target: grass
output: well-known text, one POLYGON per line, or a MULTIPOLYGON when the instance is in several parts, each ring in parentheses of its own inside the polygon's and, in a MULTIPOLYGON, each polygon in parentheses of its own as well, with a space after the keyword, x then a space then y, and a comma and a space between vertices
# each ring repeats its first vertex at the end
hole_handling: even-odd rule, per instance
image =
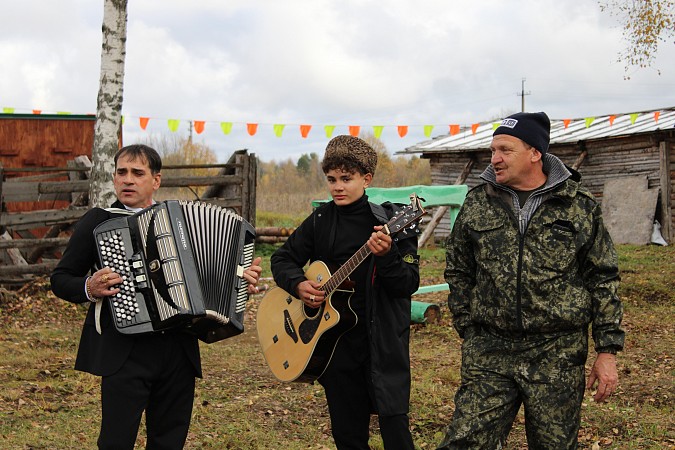
MULTIPOLYGON (((72 370, 85 309, 53 298, 47 281, 43 277, 15 292, 0 291, 0 351, 3 357, 0 367, 0 449, 68 449, 95 448, 99 419, 99 378, 72 370)), ((619 356, 620 388, 608 403, 597 404, 586 394, 582 413, 582 426, 579 436, 581 449, 675 449, 675 374, 672 349, 675 343, 675 247, 621 246, 619 250, 622 280, 620 292, 625 305, 626 350, 619 356)), ((278 382, 267 368, 258 346, 255 327, 255 313, 263 295, 256 295, 249 301, 245 334, 214 344, 202 346, 204 378, 197 382, 192 424, 186 449, 333 449, 329 419, 322 388, 317 385, 278 382)), ((442 317, 437 324, 412 324, 411 343, 412 374, 411 425, 414 440, 419 449, 433 449, 441 439, 453 412, 453 397, 459 382, 460 342, 452 328, 444 291, 416 296, 416 300, 440 304, 442 317)), ((442 283, 445 258, 441 247, 421 250, 422 285, 442 283)), ((514 424, 507 449, 526 449, 522 412, 514 424)), ((264 276, 269 277, 269 256, 276 247, 262 244, 255 251, 264 257, 264 276)), ((376 420, 372 420, 372 449, 381 449, 376 420)), ((137 448, 144 448, 144 435, 141 431, 137 448)))

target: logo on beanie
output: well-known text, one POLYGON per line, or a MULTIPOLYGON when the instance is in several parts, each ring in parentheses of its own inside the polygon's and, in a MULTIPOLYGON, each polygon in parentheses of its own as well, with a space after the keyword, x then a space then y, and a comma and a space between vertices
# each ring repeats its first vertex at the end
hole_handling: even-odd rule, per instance
POLYGON ((501 126, 513 129, 517 125, 518 121, 517 119, 509 118, 505 118, 507 119, 503 119, 500 126, 501 126))

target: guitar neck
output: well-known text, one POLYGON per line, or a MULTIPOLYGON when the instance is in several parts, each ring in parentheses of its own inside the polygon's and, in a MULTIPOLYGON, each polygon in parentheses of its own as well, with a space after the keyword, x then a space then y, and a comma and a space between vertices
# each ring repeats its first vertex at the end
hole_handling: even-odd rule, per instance
POLYGON ((371 253, 371 252, 366 243, 325 282, 321 289, 325 292, 327 297, 329 295, 343 283, 349 276, 371 253))

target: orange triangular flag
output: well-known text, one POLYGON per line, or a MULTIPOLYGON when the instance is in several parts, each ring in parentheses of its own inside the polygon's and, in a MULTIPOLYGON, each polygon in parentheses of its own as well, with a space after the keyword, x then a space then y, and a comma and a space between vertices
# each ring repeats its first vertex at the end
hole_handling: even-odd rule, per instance
POLYGON ((460 125, 455 124, 453 125, 449 125, 450 131, 451 136, 453 136, 459 133, 460 133, 460 125))
POLYGON ((304 124, 305 125, 300 125, 300 131, 302 138, 306 138, 312 127, 312 125, 304 124))
POLYGON ((399 136, 402 138, 406 136, 408 132, 408 126, 404 125, 399 125, 397 128, 399 136))
POLYGON ((610 126, 612 126, 614 121, 615 121, 616 117, 616 115, 610 115, 609 118, 609 122, 610 126))
POLYGON ((201 134, 204 130, 205 126, 205 121, 195 121, 194 124, 194 128, 197 134, 201 134))
POLYGON ((140 127, 144 130, 145 130, 147 126, 149 121, 149 117, 140 117, 139 119, 140 127))
POLYGON ((478 123, 474 123, 474 125, 473 123, 471 127, 472 131, 472 134, 476 134, 478 128, 480 124, 478 123))
POLYGON ((249 135, 252 136, 256 134, 258 125, 257 123, 247 123, 247 130, 249 135))
POLYGON ((660 111, 656 111, 654 114, 654 118, 655 122, 659 122, 658 121, 660 115, 660 111))
POLYGON ((348 127, 349 131, 349 134, 354 137, 358 137, 358 136, 360 132, 360 126, 356 125, 352 125, 348 127))
POLYGON ((32 110, 33 114, 37 114, 37 115, 41 114, 41 110, 34 109, 32 110))
POLYGON ((563 120, 564 126, 564 127, 566 130, 571 122, 571 119, 565 119, 563 120))

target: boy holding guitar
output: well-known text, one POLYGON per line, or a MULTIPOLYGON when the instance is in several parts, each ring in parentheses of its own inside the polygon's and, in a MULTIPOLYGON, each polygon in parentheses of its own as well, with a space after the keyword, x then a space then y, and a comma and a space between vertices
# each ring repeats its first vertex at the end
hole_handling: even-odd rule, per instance
MULTIPOLYGON (((414 449, 408 418, 410 388, 409 333, 410 329, 411 295, 419 288, 419 258, 417 254, 418 229, 415 222, 394 235, 390 227, 399 208, 388 201, 380 206, 369 202, 365 190, 371 184, 377 162, 377 155, 370 145, 358 138, 344 135, 335 137, 328 143, 322 164, 332 199, 315 210, 271 257, 271 268, 276 284, 299 303, 303 320, 296 329, 290 312, 285 311, 286 334, 293 338, 290 342, 305 343, 314 338, 321 321, 333 320, 337 315, 340 323, 329 330, 313 348, 315 359, 308 363, 302 377, 291 381, 317 381, 324 387, 331 419, 332 433, 338 449, 368 449, 370 414, 378 414, 381 435, 386 449, 414 449), (334 269, 347 273, 350 277, 333 291, 323 285, 334 269), (302 271, 308 262, 315 264, 323 262, 330 273, 315 275, 302 271), (314 317, 317 325, 311 325, 314 317)), ((293 364, 284 360, 284 368, 293 364)), ((273 338, 277 342, 282 332, 273 338)))

